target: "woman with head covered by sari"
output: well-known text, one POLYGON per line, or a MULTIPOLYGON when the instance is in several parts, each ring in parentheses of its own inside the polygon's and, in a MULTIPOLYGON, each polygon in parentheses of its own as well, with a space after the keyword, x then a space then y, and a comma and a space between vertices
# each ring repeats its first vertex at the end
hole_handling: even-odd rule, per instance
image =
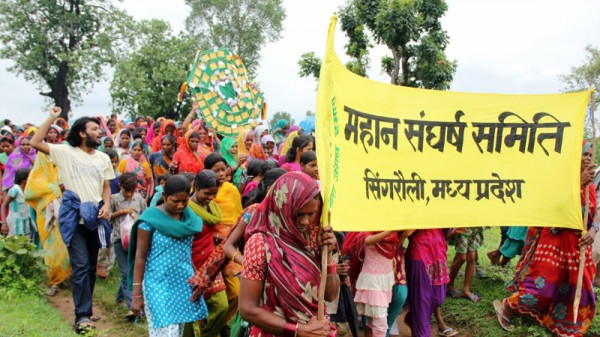
MULTIPOLYGON (((334 246, 336 242, 331 227, 319 228, 318 223, 321 206, 317 184, 309 176, 298 172, 289 172, 278 179, 256 211, 246 230, 246 236, 250 238, 245 245, 239 303, 241 317, 253 325, 249 336, 296 336, 300 337, 335 336, 337 332, 327 319, 317 320, 318 302, 318 293, 320 285, 320 248, 324 245, 334 246)), ((332 301, 337 295, 339 284, 335 261, 329 261, 325 294, 325 300, 332 301)))

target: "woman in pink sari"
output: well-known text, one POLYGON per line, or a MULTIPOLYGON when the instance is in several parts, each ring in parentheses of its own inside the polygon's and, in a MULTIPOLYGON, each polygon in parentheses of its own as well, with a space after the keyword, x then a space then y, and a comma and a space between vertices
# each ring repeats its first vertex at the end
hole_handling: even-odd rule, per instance
POLYGON ((17 140, 16 144, 17 148, 8 157, 6 163, 2 181, 2 190, 6 191, 14 185, 14 178, 17 170, 23 168, 30 168, 32 167, 36 157, 36 150, 32 148, 29 144, 30 139, 22 137, 17 140))
MULTIPOLYGON (((249 336, 256 337, 260 336, 269 337, 278 335, 304 337, 311 336, 337 336, 337 330, 329 323, 329 319, 317 320, 318 294, 320 283, 320 249, 322 245, 334 246, 336 242, 331 227, 320 229, 318 225, 321 204, 317 185, 309 176, 298 172, 289 172, 278 179, 258 208, 247 227, 245 235, 249 238, 245 246, 242 276, 239 299, 239 308, 241 317, 253 325, 249 336)), ((329 261, 324 300, 331 301, 336 298, 340 285, 335 261, 329 261)))

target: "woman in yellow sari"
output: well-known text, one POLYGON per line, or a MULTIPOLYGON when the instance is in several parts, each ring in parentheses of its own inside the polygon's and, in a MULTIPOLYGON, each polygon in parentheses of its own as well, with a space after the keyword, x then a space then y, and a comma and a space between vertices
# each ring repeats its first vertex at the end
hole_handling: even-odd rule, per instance
POLYGON ((60 206, 60 198, 62 194, 59 182, 58 170, 45 154, 38 152, 34 165, 29 177, 24 193, 25 201, 36 211, 36 220, 38 231, 43 249, 46 253, 44 257, 45 264, 49 267, 48 270, 49 282, 51 287, 47 294, 51 296, 55 294, 58 290, 58 286, 71 275, 71 266, 67 249, 60 234, 58 224, 58 209, 60 206))
MULTIPOLYGON (((206 157, 204 163, 205 169, 209 169, 216 173, 219 180, 219 185, 218 192, 214 200, 220 208, 222 213, 222 218, 221 223, 213 226, 213 236, 217 245, 223 240, 225 240, 238 220, 243 211, 240 192, 233 184, 225 181, 226 173, 226 160, 221 154, 213 153, 206 157)), ((227 315, 227 320, 231 319, 237 310, 240 280, 237 276, 241 271, 242 267, 231 260, 225 267, 223 273, 229 304, 229 309, 227 315)))

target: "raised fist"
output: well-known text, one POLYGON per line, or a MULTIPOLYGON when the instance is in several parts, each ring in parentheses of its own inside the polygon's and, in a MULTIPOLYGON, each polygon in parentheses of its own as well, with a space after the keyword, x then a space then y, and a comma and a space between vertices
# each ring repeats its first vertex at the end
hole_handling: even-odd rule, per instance
POLYGON ((58 118, 60 115, 62 111, 63 110, 59 107, 55 106, 56 107, 51 108, 49 112, 50 116, 54 118, 58 118))

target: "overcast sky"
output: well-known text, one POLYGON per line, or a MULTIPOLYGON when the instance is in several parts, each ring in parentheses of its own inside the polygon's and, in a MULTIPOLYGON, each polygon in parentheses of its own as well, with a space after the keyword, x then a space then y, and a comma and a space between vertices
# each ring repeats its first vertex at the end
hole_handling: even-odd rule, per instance
MULTIPOLYGON (((586 45, 600 46, 600 32, 597 16, 600 12, 600 1, 592 0, 446 0, 449 8, 443 20, 443 27, 451 38, 446 54, 459 64, 450 90, 472 92, 532 94, 557 93, 564 89, 558 75, 569 73, 570 67, 580 65, 584 60, 584 49, 586 45)), ((268 103, 268 112, 289 111, 297 121, 303 120, 306 110, 314 111, 316 98, 316 82, 311 78, 299 78, 297 62, 303 52, 313 51, 323 57, 327 30, 331 16, 345 0, 283 0, 287 15, 281 40, 264 46, 262 53, 262 60, 257 79, 268 103)), ((7 71, 10 61, 0 59, 0 118, 8 118, 20 125, 25 122, 39 123, 46 115, 47 102, 38 94, 35 85, 7 71)), ((119 5, 137 19, 156 18, 168 21, 176 32, 183 29, 188 10, 183 0, 125 0, 119 5)), ((99 80, 89 95, 73 107, 73 116, 110 114, 110 100, 108 89, 111 74, 104 80, 99 80)), ((371 66, 369 77, 373 79, 388 82, 388 78, 380 73, 379 60, 386 52, 385 47, 371 49, 371 66)), ((347 60, 342 50, 346 40, 338 25, 336 36, 336 50, 342 61, 347 60)))

